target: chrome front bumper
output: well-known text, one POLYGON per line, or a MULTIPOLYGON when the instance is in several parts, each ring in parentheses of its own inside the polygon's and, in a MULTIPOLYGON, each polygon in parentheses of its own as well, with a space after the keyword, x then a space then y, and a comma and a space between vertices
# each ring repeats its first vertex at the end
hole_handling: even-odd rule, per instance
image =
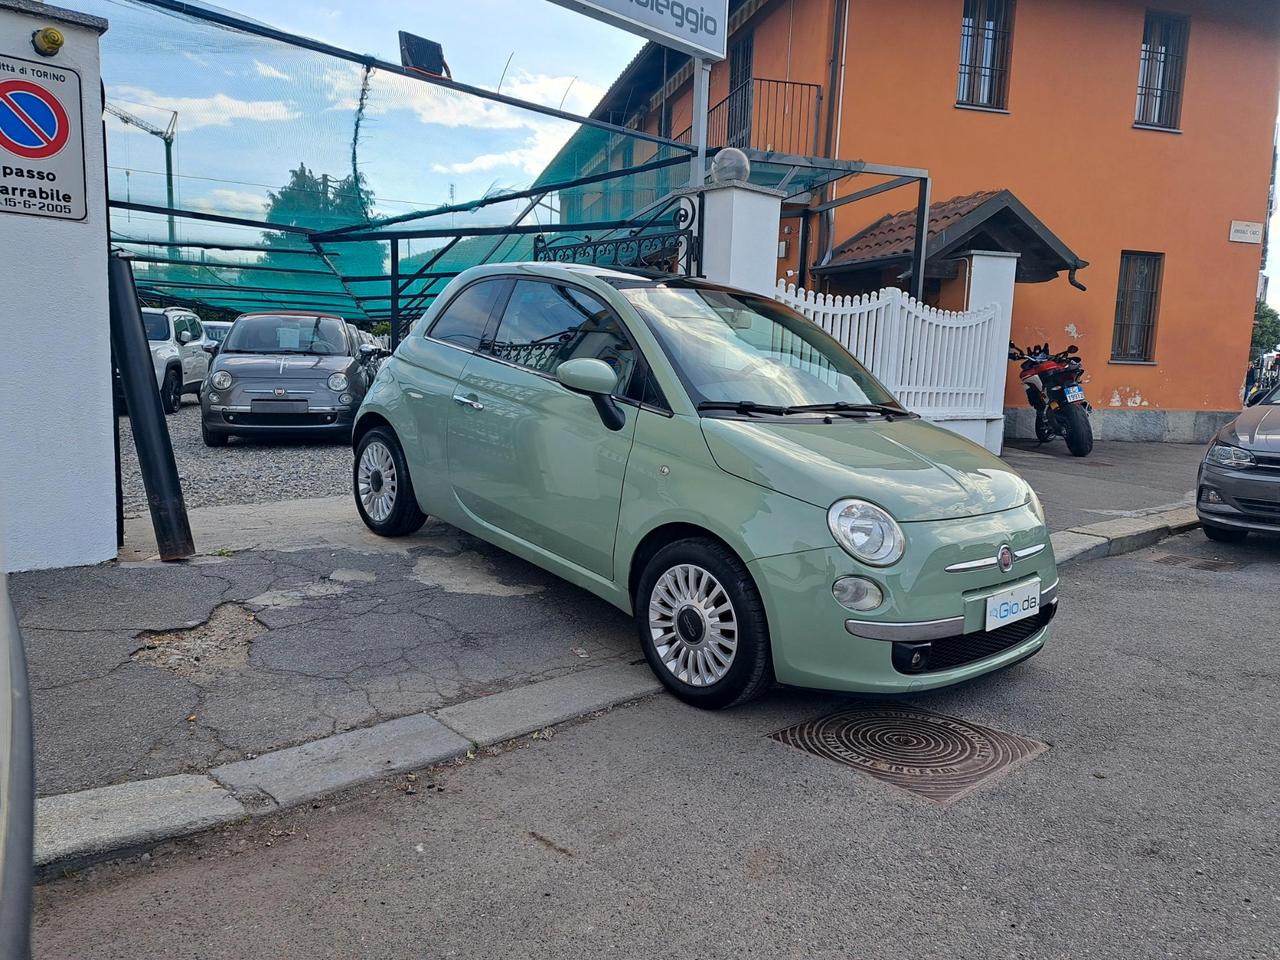
MULTIPOLYGON (((845 628, 848 633, 859 638, 892 642, 930 642, 965 634, 965 615, 955 617, 928 621, 902 622, 888 622, 845 619, 845 628)), ((1056 604, 1059 581, 1055 581, 1041 590, 1040 607, 1044 608, 1056 604)), ((992 591, 993 594, 1009 588, 1001 587, 992 591)))

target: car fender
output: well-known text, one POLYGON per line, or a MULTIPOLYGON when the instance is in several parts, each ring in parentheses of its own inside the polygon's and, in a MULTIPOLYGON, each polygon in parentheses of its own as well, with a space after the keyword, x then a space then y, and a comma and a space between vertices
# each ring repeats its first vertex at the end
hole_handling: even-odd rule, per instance
POLYGON ((642 410, 628 463, 615 546, 615 568, 618 586, 627 591, 639 571, 632 568, 638 550, 655 531, 674 525, 700 528, 725 543, 745 563, 763 557, 833 546, 823 509, 724 472, 712 459, 697 417, 669 416, 642 410))
POLYGON ((395 377, 393 362, 384 362, 365 393, 355 418, 353 434, 353 443, 363 432, 362 425, 371 416, 379 416, 390 424, 405 451, 419 449, 417 421, 408 406, 403 386, 395 377))

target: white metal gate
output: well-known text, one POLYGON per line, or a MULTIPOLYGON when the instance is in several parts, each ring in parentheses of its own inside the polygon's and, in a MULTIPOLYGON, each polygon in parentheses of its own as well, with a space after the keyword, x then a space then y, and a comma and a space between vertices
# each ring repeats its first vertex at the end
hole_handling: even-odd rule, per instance
POLYGON ((986 442, 985 423, 1002 418, 1007 349, 996 303, 965 312, 944 311, 922 304, 897 288, 885 288, 877 293, 851 297, 815 293, 779 281, 775 298, 794 308, 838 340, 882 381, 909 410, 981 442, 986 442))

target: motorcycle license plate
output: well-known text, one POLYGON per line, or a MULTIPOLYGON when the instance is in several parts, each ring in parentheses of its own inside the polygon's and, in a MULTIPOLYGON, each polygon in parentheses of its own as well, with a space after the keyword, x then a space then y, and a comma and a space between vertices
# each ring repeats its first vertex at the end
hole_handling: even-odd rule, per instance
POLYGON ((1084 402, 1085 398, 1085 394, 1083 388, 1078 385, 1070 385, 1065 388, 1065 398, 1068 403, 1084 402))

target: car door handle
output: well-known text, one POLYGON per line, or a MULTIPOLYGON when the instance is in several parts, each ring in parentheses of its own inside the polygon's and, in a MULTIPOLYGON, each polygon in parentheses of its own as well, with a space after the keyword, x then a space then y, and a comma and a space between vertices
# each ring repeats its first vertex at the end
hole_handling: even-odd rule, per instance
POLYGON ((464 406, 468 406, 475 410, 479 411, 484 409, 484 404, 475 399, 459 395, 453 395, 454 402, 464 406))

